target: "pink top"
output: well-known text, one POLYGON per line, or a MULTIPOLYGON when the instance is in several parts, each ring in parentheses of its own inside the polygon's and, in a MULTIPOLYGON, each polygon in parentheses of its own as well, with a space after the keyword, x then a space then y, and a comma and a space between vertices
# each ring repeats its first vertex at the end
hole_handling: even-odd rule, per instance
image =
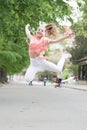
POLYGON ((46 44, 47 45, 48 45, 50 41, 50 39, 46 37, 41 38, 41 40, 38 40, 36 37, 32 36, 30 40, 29 50, 32 51, 34 51, 38 53, 39 54, 42 52, 47 50, 46 44))

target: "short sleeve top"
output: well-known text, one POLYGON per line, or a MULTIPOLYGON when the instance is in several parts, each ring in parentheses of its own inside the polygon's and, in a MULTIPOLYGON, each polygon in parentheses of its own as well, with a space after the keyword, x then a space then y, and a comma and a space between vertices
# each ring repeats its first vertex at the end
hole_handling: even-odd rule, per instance
POLYGON ((45 37, 44 37, 39 40, 35 37, 33 35, 30 40, 29 49, 30 51, 34 51, 38 53, 39 54, 42 52, 47 50, 47 45, 49 44, 50 40, 49 38, 45 37))

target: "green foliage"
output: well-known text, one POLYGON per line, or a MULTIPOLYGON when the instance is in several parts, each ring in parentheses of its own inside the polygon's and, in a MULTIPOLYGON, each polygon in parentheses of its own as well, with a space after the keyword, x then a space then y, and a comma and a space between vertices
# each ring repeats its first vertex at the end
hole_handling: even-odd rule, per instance
POLYGON ((78 73, 78 65, 76 64, 73 65, 73 64, 69 67, 70 73, 71 71, 73 75, 77 75, 78 73))
POLYGON ((73 26, 73 30, 74 30, 76 34, 74 35, 76 35, 75 38, 74 47, 72 48, 68 48, 68 51, 71 53, 72 57, 71 59, 73 64, 77 64, 77 61, 82 58, 87 57, 87 14, 84 13, 83 18, 83 20, 78 22, 79 23, 74 24, 73 26))
POLYGON ((23 68, 27 66, 29 63, 28 59, 30 59, 25 55, 29 55, 26 53, 28 52, 23 49, 19 48, 18 48, 14 46, 14 50, 13 48, 11 52, 11 49, 10 51, 4 50, 0 51, 0 65, 6 70, 7 70, 8 73, 11 74, 20 72, 23 68), (25 57, 26 59, 24 63, 24 61, 25 57), (15 50, 16 48, 16 52, 15 50))
POLYGON ((69 77, 69 73, 68 69, 64 69, 63 74, 63 79, 67 79, 69 77))

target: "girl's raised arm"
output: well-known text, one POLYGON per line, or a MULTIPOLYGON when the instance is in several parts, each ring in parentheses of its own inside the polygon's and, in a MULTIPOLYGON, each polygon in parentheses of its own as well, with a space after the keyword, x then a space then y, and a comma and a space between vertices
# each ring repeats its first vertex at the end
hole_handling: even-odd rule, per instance
POLYGON ((28 23, 25 27, 25 31, 28 38, 30 39, 32 35, 31 34, 29 29, 30 25, 28 23))

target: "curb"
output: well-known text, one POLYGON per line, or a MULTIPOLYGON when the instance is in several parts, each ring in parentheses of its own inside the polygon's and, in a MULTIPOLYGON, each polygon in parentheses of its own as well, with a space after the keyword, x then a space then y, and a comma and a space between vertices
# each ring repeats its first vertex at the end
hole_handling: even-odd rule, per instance
POLYGON ((63 86, 63 87, 73 89, 84 91, 87 91, 87 89, 74 87, 63 86))

